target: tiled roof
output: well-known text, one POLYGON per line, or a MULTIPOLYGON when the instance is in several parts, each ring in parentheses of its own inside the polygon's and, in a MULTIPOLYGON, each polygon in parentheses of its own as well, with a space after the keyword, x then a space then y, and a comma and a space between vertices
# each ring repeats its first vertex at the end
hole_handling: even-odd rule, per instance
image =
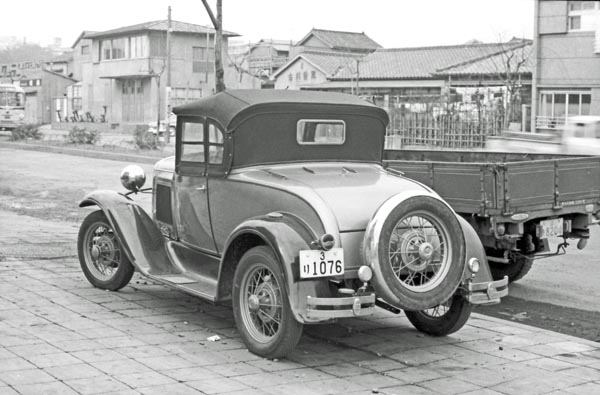
MULTIPOLYGON (((166 31, 168 28, 168 20, 160 20, 156 21, 152 21, 105 31, 86 35, 86 38, 95 38, 125 34, 137 32, 152 31, 166 31)), ((172 25, 172 31, 178 33, 197 33, 204 34, 208 33, 213 34, 215 33, 215 29, 211 27, 193 24, 172 20, 171 27, 172 25)), ((239 36, 238 34, 224 30, 222 35, 230 37, 239 36)))
POLYGON ((64 53, 49 60, 45 61, 45 63, 52 63, 69 62, 73 60, 73 53, 71 52, 64 52, 64 53))
POLYGON ((337 50, 368 50, 372 51, 382 47, 379 44, 370 38, 365 33, 349 32, 337 31, 318 29, 313 28, 303 39, 299 41, 297 45, 301 46, 309 37, 313 35, 328 45, 330 49, 337 50))
POLYGON ((531 74, 533 70, 532 45, 528 44, 502 53, 478 59, 465 63, 438 70, 435 74, 445 76, 472 76, 496 74, 508 71, 517 71, 517 66, 519 74, 531 74), (517 64, 524 61, 519 67, 517 64), (507 68, 507 62, 509 62, 509 66, 507 68))
MULTIPOLYGON (((512 42, 508 43, 480 44, 472 44, 449 46, 419 47, 414 48, 380 49, 368 55, 361 60, 359 68, 361 80, 422 79, 430 79, 438 70, 465 63, 472 60, 479 59, 502 52, 508 48, 513 48, 522 44, 522 42, 512 42)), ((332 78, 336 80, 349 80, 355 76, 351 71, 347 70, 332 78)))
POLYGON ((318 51, 304 51, 291 60, 277 71, 272 77, 275 78, 291 65, 301 58, 312 64, 324 72, 328 77, 332 77, 347 67, 351 67, 355 70, 356 64, 355 60, 365 56, 353 53, 318 51))

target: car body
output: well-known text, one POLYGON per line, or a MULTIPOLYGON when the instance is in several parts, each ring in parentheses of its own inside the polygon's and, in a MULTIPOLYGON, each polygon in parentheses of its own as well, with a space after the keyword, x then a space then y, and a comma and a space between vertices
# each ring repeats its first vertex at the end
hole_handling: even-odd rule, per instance
MULTIPOLYGON (((429 188, 381 165, 388 117, 385 111, 354 96, 319 92, 243 90, 223 92, 177 108, 176 155, 156 163, 153 180, 153 210, 152 217, 127 196, 110 191, 91 192, 80 205, 101 207, 83 222, 79 240, 79 252, 82 269, 94 286, 116 290, 127 283, 132 267, 156 281, 218 303, 232 300, 235 322, 250 351, 271 358, 289 354, 300 337, 302 325, 371 314, 376 305, 395 312, 403 310, 418 329, 436 335, 450 334, 464 325, 474 304, 498 303, 507 292, 507 279, 492 281, 485 253, 474 229, 429 188)), ((138 192, 144 176, 131 167, 121 174, 125 187, 138 192)))

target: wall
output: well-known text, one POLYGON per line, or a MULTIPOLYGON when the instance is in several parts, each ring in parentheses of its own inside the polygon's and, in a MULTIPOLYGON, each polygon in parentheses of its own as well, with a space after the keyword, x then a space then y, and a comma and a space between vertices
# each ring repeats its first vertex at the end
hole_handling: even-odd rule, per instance
POLYGON ((600 54, 595 54, 593 49, 595 37, 594 32, 573 32, 568 34, 548 35, 541 35, 538 42, 539 48, 539 64, 538 87, 550 86, 555 87, 583 88, 600 87, 600 54))

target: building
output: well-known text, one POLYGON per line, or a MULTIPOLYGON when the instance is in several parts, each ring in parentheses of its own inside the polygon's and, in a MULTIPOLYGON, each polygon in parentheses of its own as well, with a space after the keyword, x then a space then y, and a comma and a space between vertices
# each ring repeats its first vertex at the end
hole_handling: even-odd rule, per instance
POLYGON ((600 115, 600 1, 573 1, 535 0, 534 47, 535 66, 533 72, 533 98, 532 105, 533 113, 532 128, 538 131, 551 129, 564 123, 567 117, 575 115, 600 115))
POLYGON ((55 72, 44 68, 41 68, 20 77, 19 84, 25 91, 26 98, 25 103, 25 120, 27 123, 44 124, 50 123, 55 120, 57 112, 61 110, 60 104, 59 100, 63 98, 69 86, 77 82, 75 80, 62 73, 55 72))
POLYGON ((310 32, 294 45, 289 48, 290 59, 284 64, 271 76, 275 89, 301 89, 314 85, 320 85, 336 75, 344 68, 355 69, 359 59, 380 48, 379 44, 363 33, 326 30, 313 28, 310 32))
MULTIPOLYGON (((167 20, 160 20, 98 32, 83 32, 73 45, 73 76, 80 81, 74 86, 64 105, 66 116, 73 113, 88 114, 95 119, 102 117, 111 124, 144 124, 165 116, 170 108, 212 93, 215 85, 214 54, 215 30, 209 27, 172 20, 170 39, 170 57, 167 51, 167 31, 169 27, 167 20)), ((227 42, 229 37, 238 36, 234 33, 223 31, 223 60, 227 59, 227 42)), ((226 79, 235 79, 235 74, 226 69, 226 79)))
MULTIPOLYGON (((531 41, 514 39, 505 43, 487 43, 472 42, 460 45, 385 49, 379 49, 358 59, 358 63, 352 67, 342 68, 325 82, 301 88, 306 89, 334 91, 359 94, 385 107, 396 107, 413 103, 420 105, 439 102, 442 96, 456 93, 457 87, 469 87, 482 89, 505 84, 505 69, 501 62, 502 54, 517 52, 520 57, 528 57, 529 51, 520 54, 521 49, 531 45, 531 41)), ((532 72, 524 65, 517 74, 524 84, 532 77, 526 78, 532 72)))
POLYGON ((313 28, 312 30, 293 46, 290 50, 290 56, 294 57, 299 53, 305 51, 328 51, 345 52, 367 54, 381 48, 379 44, 366 35, 365 33, 337 31, 313 28))
POLYGON ((271 77, 274 82, 274 89, 297 89, 310 88, 310 86, 323 84, 333 77, 344 68, 355 68, 358 61, 364 54, 340 52, 309 51, 305 50, 297 55, 278 70, 271 77))

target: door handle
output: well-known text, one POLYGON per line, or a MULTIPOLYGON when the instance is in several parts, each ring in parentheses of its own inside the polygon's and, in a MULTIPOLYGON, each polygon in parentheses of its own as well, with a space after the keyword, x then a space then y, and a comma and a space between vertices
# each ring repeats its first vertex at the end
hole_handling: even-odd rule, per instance
POLYGON ((202 186, 196 188, 197 191, 206 192, 206 185, 202 185, 202 186))

